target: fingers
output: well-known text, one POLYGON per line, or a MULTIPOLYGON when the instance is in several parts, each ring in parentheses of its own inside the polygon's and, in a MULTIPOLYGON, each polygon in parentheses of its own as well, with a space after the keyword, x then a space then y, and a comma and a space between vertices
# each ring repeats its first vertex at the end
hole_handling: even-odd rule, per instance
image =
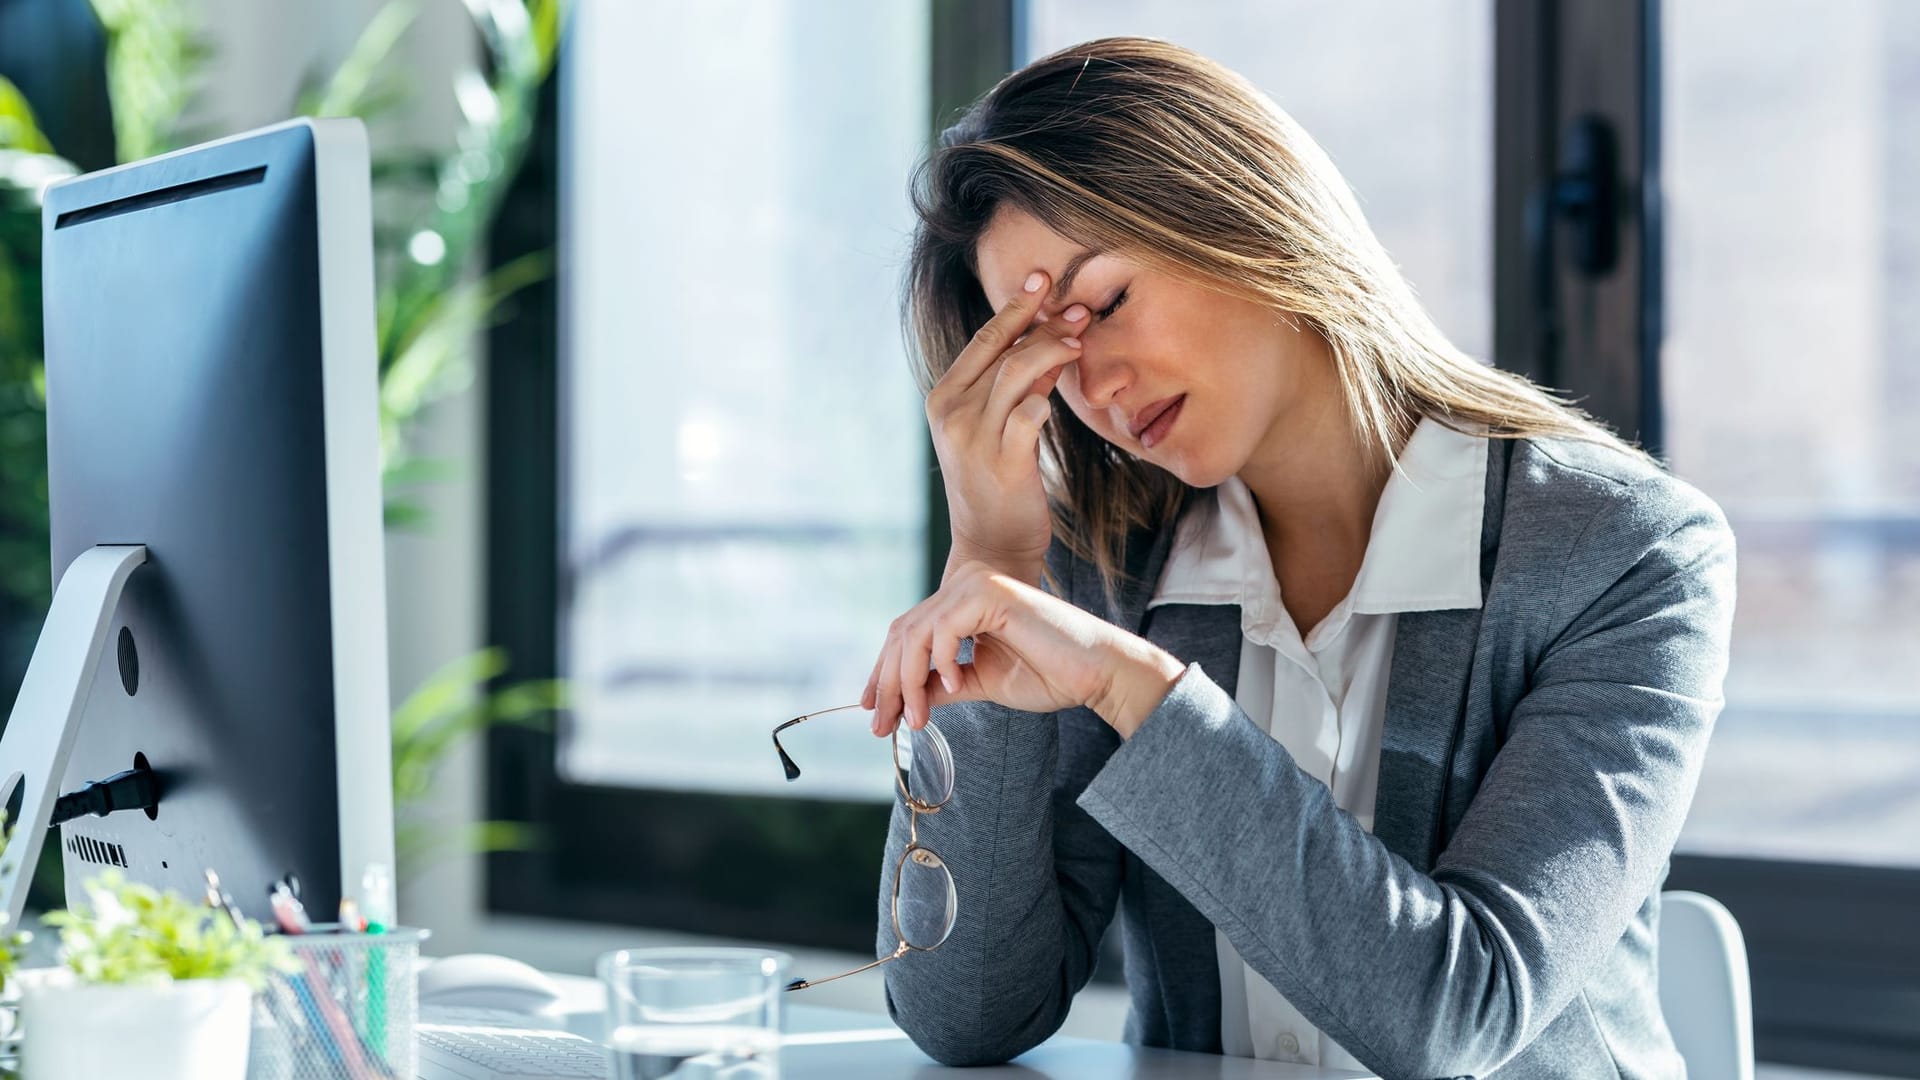
POLYGON ((902 616, 890 628, 888 637, 881 651, 876 703, 872 729, 876 735, 890 735, 898 725, 902 702, 898 677, 899 643, 903 625, 908 616, 902 616))
POLYGON ((929 678, 929 636, 919 625, 910 625, 901 636, 900 645, 899 676, 903 707, 903 722, 913 729, 923 728, 928 718, 928 697, 926 688, 929 678))
POLYGON ((1005 425, 1002 443, 1002 454, 1009 457, 1017 455, 1024 460, 1029 456, 1038 462, 1038 444, 1046 422, 1053 416, 1053 407, 1050 399, 1042 394, 1033 394, 1016 406, 1005 425))
POLYGON ((1058 335, 1048 332, 1037 334, 1025 345, 1009 354, 996 369, 984 408, 983 418, 986 430, 997 432, 1005 426, 1008 416, 1027 396, 1037 393, 1044 397, 1054 389, 1065 366, 1078 360, 1081 353, 1081 340, 1071 332, 1078 329, 1086 317, 1086 308, 1076 303, 1066 311, 1058 324, 1067 332, 1058 335))
MULTIPOLYGON (((902 635, 900 673, 905 723, 916 731, 929 723, 931 707, 969 699, 965 669, 957 660, 962 635, 955 632, 951 603, 947 611, 935 610, 909 624, 902 635)), ((960 597, 954 597, 952 603, 959 603, 960 597)))
POLYGON ((991 319, 978 330, 941 381, 957 392, 964 392, 1028 329, 1045 298, 1049 281, 1046 273, 1035 271, 1024 281, 1022 290, 1014 294, 991 319))
POLYGON ((869 711, 874 711, 877 707, 877 692, 881 669, 885 653, 883 648, 881 657, 877 658, 862 695, 860 702, 863 708, 869 711))
POLYGON ((862 703, 872 699, 874 711, 872 731, 884 737, 904 725, 917 730, 927 725, 932 707, 977 697, 966 667, 958 659, 961 640, 975 631, 982 600, 976 588, 962 582, 939 592, 893 622, 862 703))
POLYGON ((963 668, 958 661, 958 653, 962 637, 954 632, 945 620, 936 620, 931 631, 929 644, 932 661, 945 693, 933 703, 943 704, 962 699, 967 686, 963 668))

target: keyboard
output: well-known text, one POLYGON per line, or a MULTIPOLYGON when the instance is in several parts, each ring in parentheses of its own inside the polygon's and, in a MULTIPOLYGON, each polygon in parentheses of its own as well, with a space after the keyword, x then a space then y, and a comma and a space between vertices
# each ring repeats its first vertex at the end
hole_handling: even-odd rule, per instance
POLYGON ((597 1043, 570 1032, 531 1026, 539 1021, 505 1010, 423 1006, 416 1030, 419 1080, 497 1080, 541 1078, 605 1080, 611 1073, 607 1054, 597 1043))

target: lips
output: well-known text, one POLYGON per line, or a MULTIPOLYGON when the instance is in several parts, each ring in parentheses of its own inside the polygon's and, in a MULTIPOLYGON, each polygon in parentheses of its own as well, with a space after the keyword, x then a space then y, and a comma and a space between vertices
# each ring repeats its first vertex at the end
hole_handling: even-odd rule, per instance
POLYGON ((1142 410, 1133 417, 1129 424, 1129 433, 1137 440, 1167 411, 1182 401, 1185 395, 1181 394, 1159 401, 1142 410))

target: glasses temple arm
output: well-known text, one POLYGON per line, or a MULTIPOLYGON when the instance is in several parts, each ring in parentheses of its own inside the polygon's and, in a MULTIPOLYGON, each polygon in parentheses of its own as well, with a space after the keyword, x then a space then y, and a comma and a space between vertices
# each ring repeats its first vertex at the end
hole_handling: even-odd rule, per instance
POLYGON ((781 745, 779 737, 782 732, 809 719, 833 713, 865 708, 861 705, 856 704, 838 707, 796 717, 780 724, 772 731, 772 740, 783 766, 788 781, 798 780, 801 770, 781 745))
POLYGON ((805 989, 861 973, 897 959, 906 954, 909 947, 902 941, 891 954, 877 959, 854 969, 826 978, 810 980, 794 980, 785 987, 786 992, 805 989))

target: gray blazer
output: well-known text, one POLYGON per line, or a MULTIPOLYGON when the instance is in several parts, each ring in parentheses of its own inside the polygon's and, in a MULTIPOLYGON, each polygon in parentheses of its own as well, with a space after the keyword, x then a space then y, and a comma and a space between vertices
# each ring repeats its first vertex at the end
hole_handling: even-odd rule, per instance
MULTIPOLYGON (((1733 538, 1717 506, 1694 488, 1618 450, 1569 440, 1495 440, 1490 447, 1482 543, 1483 608, 1399 614, 1382 741, 1375 831, 1367 833, 1234 703, 1241 619, 1235 606, 1169 605, 1145 610, 1171 545, 1172 529, 1133 537, 1127 563, 1139 581, 1109 610, 1092 569, 1055 549, 1049 560, 1069 601, 1155 642, 1191 665, 1168 697, 1125 743, 1085 708, 1041 716, 977 702, 934 710, 955 755, 956 793, 945 808, 920 820, 919 839, 948 862, 959 894, 956 929, 937 951, 912 953, 885 969, 890 1013, 928 1055, 948 1064, 1004 1062, 1057 1031, 1118 907, 1131 1001, 1127 1039, 1147 1045, 1220 1052, 1220 1003, 1215 928, 1313 1023, 1383 1077, 1684 1077, 1657 999, 1655 944, 1660 891, 1721 702, 1735 592, 1733 538)), ((892 868, 906 841, 906 811, 897 804, 881 876, 880 947, 890 952, 892 868)))

